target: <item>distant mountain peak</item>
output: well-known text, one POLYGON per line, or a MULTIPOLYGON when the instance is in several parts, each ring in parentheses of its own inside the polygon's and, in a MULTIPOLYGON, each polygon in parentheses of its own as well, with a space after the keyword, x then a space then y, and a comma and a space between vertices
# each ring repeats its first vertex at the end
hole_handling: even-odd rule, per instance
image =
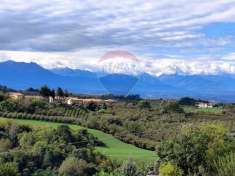
POLYGON ((196 98, 224 101, 235 101, 235 75, 230 74, 208 75, 188 75, 176 73, 169 75, 162 75, 157 77, 147 73, 142 73, 136 76, 120 73, 114 73, 103 75, 99 77, 100 72, 93 72, 76 69, 64 68, 50 70, 46 69, 35 63, 29 63, 9 61, 0 62, 0 84, 15 89, 26 89, 30 87, 38 88, 46 84, 53 88, 61 87, 73 92, 79 93, 98 94, 104 94, 108 92, 125 93, 131 91, 130 94, 139 94, 144 97, 159 98, 179 98, 185 96, 190 96, 196 98), (106 86, 102 86, 101 83, 106 84, 106 86))
POLYGON ((76 69, 72 69, 68 67, 63 67, 65 68, 56 68, 49 70, 56 74, 63 76, 78 77, 96 77, 96 73, 85 70, 76 69))
POLYGON ((22 67, 35 68, 39 68, 43 69, 43 67, 42 67, 38 64, 34 62, 28 62, 30 63, 24 62, 18 62, 10 60, 7 61, 1 62, 0 63, 2 65, 9 66, 22 67))

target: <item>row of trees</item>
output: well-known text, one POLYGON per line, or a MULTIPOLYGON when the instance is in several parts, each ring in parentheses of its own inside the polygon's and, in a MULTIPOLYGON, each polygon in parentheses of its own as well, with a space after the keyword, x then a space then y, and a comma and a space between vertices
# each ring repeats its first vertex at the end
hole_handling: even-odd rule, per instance
POLYGON ((63 89, 59 87, 59 88, 56 89, 58 90, 51 89, 46 85, 44 86, 42 86, 39 90, 39 94, 44 97, 50 97, 48 96, 55 97, 55 96, 62 97, 67 97, 69 96, 69 92, 67 90, 63 90, 63 89))

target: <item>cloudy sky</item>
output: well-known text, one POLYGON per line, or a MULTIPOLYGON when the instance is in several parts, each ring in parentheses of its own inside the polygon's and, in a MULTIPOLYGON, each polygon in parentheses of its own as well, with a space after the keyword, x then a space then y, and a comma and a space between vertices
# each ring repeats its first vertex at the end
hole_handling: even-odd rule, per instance
POLYGON ((35 62, 47 68, 62 67, 67 67, 94 70, 97 69, 96 63, 106 52, 114 50, 125 50, 135 55, 140 59, 142 71, 145 71, 154 75, 167 74, 178 72, 189 74, 214 74, 223 72, 230 73, 235 73, 235 0, 158 0, 129 0, 125 1, 91 0, 35 0, 31 1, 21 0, 0 0, 0 61, 11 60, 29 62, 35 62))

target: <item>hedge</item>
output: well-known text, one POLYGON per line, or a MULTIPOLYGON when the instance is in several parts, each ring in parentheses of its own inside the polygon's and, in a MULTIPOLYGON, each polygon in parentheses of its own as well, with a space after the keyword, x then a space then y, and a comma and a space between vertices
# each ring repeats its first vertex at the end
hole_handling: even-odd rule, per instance
POLYGON ((79 125, 82 123, 80 123, 79 119, 70 117, 60 116, 51 116, 41 115, 25 113, 8 112, 1 112, 0 110, 0 116, 2 117, 14 119, 21 119, 36 120, 47 121, 63 123, 70 123, 79 125))

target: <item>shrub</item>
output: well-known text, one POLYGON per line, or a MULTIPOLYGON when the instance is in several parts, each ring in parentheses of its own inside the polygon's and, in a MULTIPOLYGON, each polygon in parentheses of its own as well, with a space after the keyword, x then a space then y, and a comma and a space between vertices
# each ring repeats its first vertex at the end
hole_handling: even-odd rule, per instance
POLYGON ((175 164, 168 162, 166 163, 164 163, 160 165, 159 172, 160 176, 181 176, 183 175, 183 171, 175 164))
POLYGON ((49 170, 42 170, 40 169, 36 171, 33 175, 34 176, 56 176, 56 175, 53 171, 49 170))
POLYGON ((108 173, 102 170, 103 171, 101 171, 95 176, 124 176, 120 174, 121 173, 115 172, 108 173))
POLYGON ((121 170, 122 175, 129 176, 135 176, 139 175, 139 172, 136 164, 132 159, 128 159, 127 161, 123 163, 121 170))
POLYGON ((15 102, 7 100, 0 102, 0 111, 3 111, 12 112, 17 110, 17 104, 15 102))
POLYGON ((17 113, 1 112, 0 110, 0 116, 7 118, 25 119, 40 120, 45 121, 49 121, 63 123, 69 123, 80 124, 80 121, 78 119, 69 117, 55 116, 49 116, 33 114, 23 113, 17 113))
POLYGON ((17 116, 18 120, 19 119, 23 118, 23 114, 22 113, 18 113, 17 116))
POLYGON ((88 110, 95 111, 97 110, 98 106, 96 103, 92 102, 91 102, 89 103, 88 103, 86 107, 88 110))
POLYGON ((59 176, 77 176, 84 175, 84 176, 86 175, 85 170, 86 169, 88 164, 87 163, 86 161, 82 160, 78 160, 77 158, 73 157, 69 157, 65 159, 61 165, 59 169, 59 176))
POLYGON ((139 103, 139 107, 142 109, 151 109, 151 105, 149 101, 142 101, 139 103))
POLYGON ((220 157, 214 162, 214 166, 216 171, 218 175, 219 176, 225 176, 234 175, 235 171, 235 153, 230 153, 222 157, 220 157))
POLYGON ((5 152, 9 150, 11 148, 12 144, 10 140, 9 139, 5 139, 4 138, 0 139, 0 152, 5 152))
POLYGON ((181 105, 195 106, 194 105, 196 104, 197 100, 194 99, 189 97, 184 97, 180 99, 178 103, 181 105))
POLYGON ((170 102, 164 107, 163 112, 166 113, 174 112, 179 113, 184 113, 184 111, 177 102, 170 102))
POLYGON ((1 91, 0 92, 0 101, 6 100, 7 99, 7 95, 1 91))
POLYGON ((199 174, 203 170, 210 171, 208 172, 213 172, 213 167, 212 162, 218 158, 218 157, 222 156, 228 152, 234 150, 232 140, 228 140, 227 131, 222 125, 210 124, 205 124, 195 127, 188 127, 182 131, 181 135, 175 139, 162 142, 158 149, 158 154, 162 162, 173 162, 177 164, 186 174, 192 174, 190 173, 199 174))
POLYGON ((6 163, 0 163, 0 176, 19 176, 17 165, 17 164, 12 162, 8 162, 6 163))

